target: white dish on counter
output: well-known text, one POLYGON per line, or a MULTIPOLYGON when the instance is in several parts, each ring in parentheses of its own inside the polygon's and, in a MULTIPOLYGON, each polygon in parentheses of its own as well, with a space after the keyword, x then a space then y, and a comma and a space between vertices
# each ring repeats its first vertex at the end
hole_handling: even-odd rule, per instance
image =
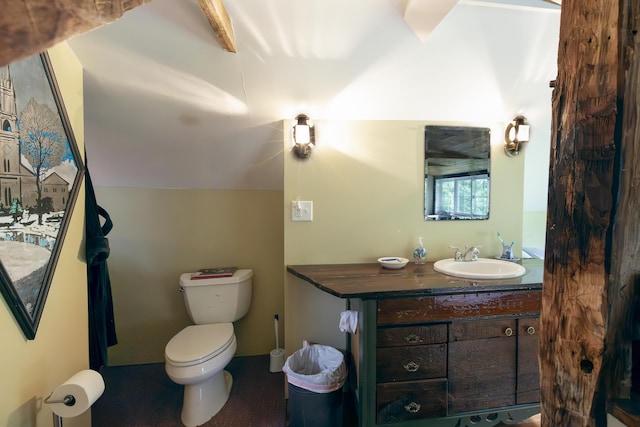
POLYGON ((399 257, 382 257, 377 260, 383 268, 392 269, 400 269, 406 266, 409 261, 407 258, 399 257))

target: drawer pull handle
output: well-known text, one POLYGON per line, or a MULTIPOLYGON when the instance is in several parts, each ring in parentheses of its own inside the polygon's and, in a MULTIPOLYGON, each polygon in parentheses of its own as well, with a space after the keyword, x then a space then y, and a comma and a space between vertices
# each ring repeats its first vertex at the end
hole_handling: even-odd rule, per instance
POLYGON ((421 405, 415 402, 412 402, 407 405, 404 406, 405 410, 410 413, 417 413, 420 411, 421 407, 421 405))
POLYGON ((402 366, 408 372, 417 372, 420 367, 420 365, 412 361, 408 363, 402 366))
POLYGON ((415 334, 412 333, 404 337, 404 339, 407 343, 412 344, 416 344, 420 342, 420 337, 415 334))
POLYGON ((504 332, 506 336, 510 336, 509 337, 513 335, 513 329, 509 327, 507 328, 506 328, 504 332))
POLYGON ((527 329, 527 333, 531 335, 535 334, 536 331, 534 327, 533 326, 529 326, 527 329))

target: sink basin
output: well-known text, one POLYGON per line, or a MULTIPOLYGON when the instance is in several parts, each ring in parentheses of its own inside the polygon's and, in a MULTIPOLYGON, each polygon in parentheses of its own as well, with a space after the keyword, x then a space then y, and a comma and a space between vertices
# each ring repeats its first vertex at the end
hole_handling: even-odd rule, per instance
POLYGON ((502 279, 519 277, 525 274, 526 270, 522 265, 512 262, 496 259, 484 258, 480 258, 476 261, 456 261, 452 258, 436 261, 434 264, 434 270, 441 273, 462 278, 479 279, 502 279))

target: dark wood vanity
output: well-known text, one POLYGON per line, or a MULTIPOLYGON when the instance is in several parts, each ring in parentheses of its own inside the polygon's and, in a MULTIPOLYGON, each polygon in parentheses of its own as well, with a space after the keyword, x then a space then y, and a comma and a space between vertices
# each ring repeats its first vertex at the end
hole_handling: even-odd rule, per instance
POLYGON ((350 336, 348 348, 354 361, 356 399, 360 426, 365 427, 382 425, 448 427, 493 426, 503 421, 509 423, 525 419, 539 412, 538 331, 543 271, 543 260, 522 260, 527 273, 516 279, 488 280, 461 279, 434 272, 432 263, 420 266, 410 264, 399 270, 384 270, 377 264, 307 265, 287 266, 290 273, 324 291, 348 301, 349 309, 358 312, 359 330, 350 336))

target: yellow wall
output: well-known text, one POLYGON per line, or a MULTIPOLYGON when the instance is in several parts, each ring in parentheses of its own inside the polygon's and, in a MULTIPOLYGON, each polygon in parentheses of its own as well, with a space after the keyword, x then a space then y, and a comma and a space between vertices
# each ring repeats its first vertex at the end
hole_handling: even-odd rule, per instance
MULTIPOLYGON (((113 292, 115 316, 119 343, 109 349, 109 365, 123 365, 164 362, 164 346, 180 330, 190 324, 181 294, 178 290, 180 274, 201 268, 232 265, 241 268, 250 268, 254 270, 252 303, 249 313, 234 324, 239 347, 236 355, 268 354, 275 346, 273 315, 283 316, 283 287, 281 267, 283 263, 282 191, 233 191, 113 188, 96 187, 97 202, 108 211, 115 226, 109 236, 111 252, 108 262, 113 292)), ((88 164, 100 160, 88 158, 88 164)))
MULTIPOLYGON (((508 158, 503 153, 501 137, 505 123, 472 123, 492 128, 491 214, 489 221, 424 222, 422 215, 423 187, 423 121, 327 121, 317 123, 318 145, 312 157, 304 162, 293 160, 286 140, 283 158, 285 168, 284 191, 230 191, 96 187, 98 201, 112 216, 114 228, 109 237, 112 252, 108 261, 112 284, 119 344, 109 349, 109 365, 122 365, 164 362, 164 347, 174 334, 190 323, 181 296, 177 290, 179 274, 208 266, 234 265, 254 269, 254 291, 250 313, 235 324, 239 355, 267 354, 274 348, 273 313, 281 315, 281 342, 286 341, 288 351, 299 348, 303 339, 344 347, 344 336, 337 330, 337 319, 345 303, 291 277, 284 270, 285 264, 371 262, 384 255, 410 255, 418 236, 424 236, 430 260, 452 256, 448 245, 483 244, 482 255, 489 256, 499 254, 501 248, 494 233, 499 230, 504 238, 516 241, 516 253, 520 253, 522 230, 522 194, 514 189, 523 186, 523 157, 508 158), (314 222, 291 222, 291 201, 297 199, 314 201, 314 222)), ((289 137, 289 124, 286 120, 283 134, 289 137)), ((89 164, 100 160, 88 158, 89 164)))
POLYGON ((525 211, 523 214, 523 246, 528 246, 543 249, 545 248, 547 211, 525 211))
MULTIPOLYGON (((0 308, 0 330, 2 334, 2 350, 0 354, 0 426, 7 427, 52 426, 52 413, 48 406, 41 403, 51 391, 78 371, 88 368, 88 331, 86 266, 84 262, 83 232, 84 228, 84 183, 75 206, 35 339, 26 341, 4 300, 0 308)), ((80 152, 84 151, 82 70, 81 65, 66 44, 61 43, 49 51, 51 60, 80 152)), ((90 426, 90 410, 81 416, 64 420, 64 426, 90 426)))
MULTIPOLYGON (((520 255, 522 230, 522 194, 523 176, 523 157, 507 157, 503 151, 504 123, 474 123, 469 125, 490 127, 492 131, 490 219, 486 221, 447 221, 425 222, 423 218, 424 180, 423 137, 424 121, 333 121, 316 123, 317 146, 311 157, 302 163, 289 154, 290 140, 285 140, 284 234, 285 264, 307 264, 373 262, 381 256, 410 256, 419 236, 423 236, 430 260, 451 257, 454 252, 447 246, 482 245, 481 256, 500 255, 501 247, 496 236, 498 230, 505 240, 516 240, 515 253, 520 255), (313 200, 313 222, 291 222, 291 200, 313 200)), ((338 329, 339 312, 345 309, 345 301, 322 292, 285 272, 285 339, 287 352, 296 351, 304 339, 341 348, 345 346, 345 337, 338 329)), ((284 121, 284 135, 290 136, 290 121, 284 121)))

